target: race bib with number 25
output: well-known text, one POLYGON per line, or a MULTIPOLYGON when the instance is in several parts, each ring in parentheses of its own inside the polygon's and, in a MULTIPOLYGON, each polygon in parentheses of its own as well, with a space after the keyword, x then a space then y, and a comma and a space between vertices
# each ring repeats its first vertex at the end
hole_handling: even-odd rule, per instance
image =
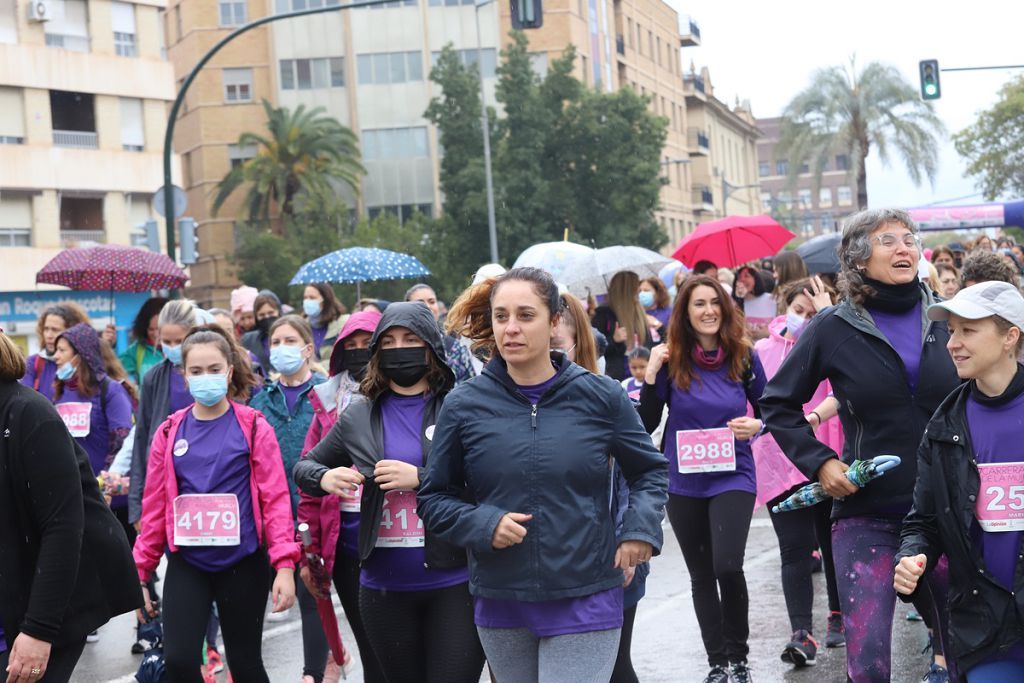
POLYGON ((975 511, 980 527, 987 532, 1024 531, 1024 462, 997 464, 978 464, 981 483, 975 511))

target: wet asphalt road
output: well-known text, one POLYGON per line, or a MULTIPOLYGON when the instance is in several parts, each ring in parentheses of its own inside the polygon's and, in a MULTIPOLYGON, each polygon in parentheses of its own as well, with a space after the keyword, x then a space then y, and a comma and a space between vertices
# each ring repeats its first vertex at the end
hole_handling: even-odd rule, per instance
MULTIPOLYGON (((670 529, 666 526, 666 543, 662 555, 654 559, 646 596, 639 606, 633 640, 633 660, 640 680, 646 683, 701 682, 708 669, 692 605, 688 576, 681 554, 670 529)), ((748 542, 745 566, 750 596, 750 659, 756 683, 781 681, 807 683, 842 683, 845 679, 845 649, 820 650, 816 666, 795 671, 778 657, 790 634, 781 588, 778 544, 764 509, 756 512, 748 542)), ((83 683, 131 683, 141 657, 130 655, 134 617, 124 615, 100 629, 100 641, 87 646, 73 680, 83 683)), ((293 609, 291 617, 283 623, 267 623, 264 634, 264 658, 272 683, 299 683, 302 669, 302 643, 297 609, 293 609)), ((921 622, 906 622, 906 607, 898 604, 893 637, 893 681, 904 682, 919 681, 927 668, 927 656, 920 653, 928 637, 921 622)), ((827 613, 823 574, 815 574, 815 630, 823 635, 827 613)), ((340 617, 344 642, 354 651, 354 640, 345 620, 340 617)), ((358 662, 347 680, 355 682, 363 681, 358 662)), ((217 680, 227 680, 222 673, 217 680)))

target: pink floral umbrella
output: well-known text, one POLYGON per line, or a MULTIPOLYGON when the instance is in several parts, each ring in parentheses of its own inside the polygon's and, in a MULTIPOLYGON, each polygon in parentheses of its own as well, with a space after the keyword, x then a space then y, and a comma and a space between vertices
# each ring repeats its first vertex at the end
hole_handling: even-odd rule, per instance
POLYGON ((144 292, 156 289, 178 289, 189 279, 184 271, 165 255, 138 248, 120 245, 100 245, 91 247, 66 249, 51 260, 37 273, 36 282, 66 286, 74 290, 133 292, 144 292))

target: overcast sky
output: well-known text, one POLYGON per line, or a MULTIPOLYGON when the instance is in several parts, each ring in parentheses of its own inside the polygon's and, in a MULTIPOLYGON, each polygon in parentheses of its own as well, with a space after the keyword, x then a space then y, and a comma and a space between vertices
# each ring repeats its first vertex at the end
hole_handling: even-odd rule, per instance
MULTIPOLYGON (((732 106, 736 96, 750 100, 755 117, 779 116, 790 99, 809 84, 814 69, 847 63, 854 52, 860 64, 875 60, 895 65, 916 88, 920 59, 938 59, 941 68, 952 67, 1024 64, 1021 29, 1024 24, 1024 4, 1018 0, 933 1, 865 0, 856 3, 828 1, 790 0, 775 3, 753 0, 666 0, 682 15, 692 16, 701 27, 702 46, 682 50, 683 68, 688 71, 691 59, 698 69, 708 65, 716 97, 732 106)), ((901 162, 894 159, 889 167, 883 167, 874 152, 867 157, 870 206, 919 206, 979 192, 947 135, 942 144, 939 171, 934 189, 927 183, 915 188, 901 162)), ((941 73, 942 96, 935 108, 951 135, 974 122, 976 112, 995 103, 1000 86, 1024 70, 941 73)), ((946 204, 982 203, 981 195, 946 204)))

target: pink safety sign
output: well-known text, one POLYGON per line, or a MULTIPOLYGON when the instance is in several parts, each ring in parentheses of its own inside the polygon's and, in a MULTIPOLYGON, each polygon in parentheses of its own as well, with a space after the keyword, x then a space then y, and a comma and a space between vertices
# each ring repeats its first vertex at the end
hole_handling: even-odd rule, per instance
POLYGON ((414 491, 386 491, 376 547, 422 547, 424 543, 424 528, 423 523, 416 513, 416 495, 414 491))
POLYGON ((236 494, 185 494, 175 498, 173 502, 174 530, 174 543, 178 546, 237 546, 240 542, 239 504, 236 494))
MULTIPOLYGON (((361 500, 363 489, 362 483, 355 491, 346 491, 340 495, 340 508, 342 512, 355 513, 360 512, 361 500)), ((354 465, 350 468, 354 471, 358 471, 354 465)))
POLYGON ((998 464, 978 464, 981 483, 976 505, 976 516, 982 529, 988 532, 1024 531, 1024 462, 998 464))
POLYGON ((91 418, 92 404, 87 402, 70 402, 58 404, 55 406, 60 416, 73 437, 85 437, 89 435, 91 428, 91 418))
POLYGON ((736 470, 735 441, 734 433, 727 427, 707 429, 682 430, 676 431, 676 443, 678 472, 684 474, 731 471, 736 470))

